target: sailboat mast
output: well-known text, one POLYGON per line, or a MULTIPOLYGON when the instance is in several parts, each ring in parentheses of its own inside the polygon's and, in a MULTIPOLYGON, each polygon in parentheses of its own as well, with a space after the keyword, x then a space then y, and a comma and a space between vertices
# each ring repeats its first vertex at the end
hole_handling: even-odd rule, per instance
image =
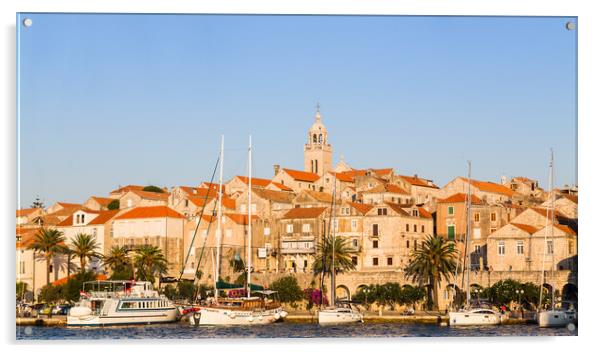
MULTIPOLYGON (((554 157, 553 150, 551 150, 551 188, 550 190, 552 199, 551 204, 551 218, 550 216, 551 222, 551 229, 550 227, 551 233, 552 244, 551 253, 551 260, 552 264, 551 271, 554 272, 556 267, 554 257, 554 240, 555 218, 555 197, 554 184, 555 180, 554 175, 554 157)), ((555 299, 555 291, 553 288, 551 297, 552 303, 552 309, 554 309, 555 299)), ((547 240, 545 246, 547 250, 547 240)))
POLYGON ((471 218, 471 165, 471 161, 468 161, 468 185, 467 200, 468 198, 467 206, 467 210, 466 235, 466 245, 465 252, 467 268, 466 275, 466 303, 469 307, 471 298, 470 287, 470 272, 471 268, 470 253, 470 240, 471 218))
MULTIPOLYGON (((543 291, 543 287, 545 279, 545 265, 547 249, 547 241, 549 229, 550 203, 548 201, 548 205, 546 208, 546 222, 543 245, 542 247, 543 251, 542 260, 541 276, 540 291, 538 307, 540 311, 542 309, 543 291)), ((551 151, 551 156, 549 168, 549 200, 550 201, 553 202, 553 151, 551 151)))
POLYGON ((222 213, 222 196, 223 174, 224 147, 224 135, 221 136, 220 159, 220 174, 219 178, 218 199, 218 207, 217 218, 218 218, 216 234, 217 241, 216 248, 216 262, 215 271, 214 292, 214 296, 216 300, 218 297, 218 293, 217 284, 219 280, 220 270, 221 249, 222 213))
POLYGON ((251 218, 251 188, 252 166, 252 144, 251 135, 249 135, 249 140, 248 157, 249 161, 248 166, 248 221, 247 244, 247 298, 250 298, 251 294, 251 255, 252 251, 251 244, 251 235, 252 231, 251 218))
POLYGON ((331 285, 331 292, 332 305, 335 306, 336 294, 336 282, 335 275, 336 277, 335 262, 335 254, 336 232, 336 172, 335 174, 334 180, 333 197, 333 228, 332 251, 332 262, 331 285))

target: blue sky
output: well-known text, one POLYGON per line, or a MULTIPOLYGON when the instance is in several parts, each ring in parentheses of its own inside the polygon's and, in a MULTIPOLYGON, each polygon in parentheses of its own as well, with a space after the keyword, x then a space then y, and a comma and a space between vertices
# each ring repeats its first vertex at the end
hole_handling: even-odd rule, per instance
POLYGON ((303 146, 318 100, 334 151, 335 164, 341 154, 353 168, 394 167, 398 173, 430 178, 442 187, 455 176, 466 174, 466 160, 472 160, 474 178, 499 182, 501 175, 534 177, 547 187, 547 168, 550 147, 556 151, 556 185, 576 183, 576 32, 564 29, 568 18, 458 17, 148 15, 20 14, 33 20, 32 27, 18 26, 20 41, 20 197, 22 206, 28 206, 38 194, 48 205, 56 201, 81 202, 91 195, 106 195, 112 189, 125 184, 194 185, 209 179, 219 150, 219 135, 226 134, 225 178, 246 173, 246 147, 249 133, 254 141, 253 175, 271 178, 274 164, 303 169, 303 146))

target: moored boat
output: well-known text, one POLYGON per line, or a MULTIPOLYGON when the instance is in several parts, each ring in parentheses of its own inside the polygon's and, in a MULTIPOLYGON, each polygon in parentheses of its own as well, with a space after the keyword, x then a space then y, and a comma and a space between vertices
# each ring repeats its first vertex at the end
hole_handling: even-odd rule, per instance
POLYGON ((84 283, 83 289, 80 293, 80 301, 69 312, 67 318, 67 326, 94 326, 128 324, 148 324, 173 322, 177 320, 179 313, 175 305, 168 299, 153 289, 151 282, 121 281, 93 281, 84 283))

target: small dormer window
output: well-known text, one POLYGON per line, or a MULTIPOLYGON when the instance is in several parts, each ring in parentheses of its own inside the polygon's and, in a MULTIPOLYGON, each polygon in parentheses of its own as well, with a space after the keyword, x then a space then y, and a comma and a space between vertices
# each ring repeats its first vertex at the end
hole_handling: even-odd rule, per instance
POLYGON ((86 215, 82 214, 81 217, 81 222, 82 224, 86 221, 84 221, 84 216, 86 215))

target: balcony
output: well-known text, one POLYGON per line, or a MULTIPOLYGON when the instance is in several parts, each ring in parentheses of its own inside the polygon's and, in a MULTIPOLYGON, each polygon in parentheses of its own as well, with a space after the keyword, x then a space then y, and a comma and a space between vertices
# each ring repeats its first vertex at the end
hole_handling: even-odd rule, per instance
POLYGON ((315 253, 315 245, 313 241, 309 242, 310 241, 281 241, 280 254, 311 254, 315 253))

